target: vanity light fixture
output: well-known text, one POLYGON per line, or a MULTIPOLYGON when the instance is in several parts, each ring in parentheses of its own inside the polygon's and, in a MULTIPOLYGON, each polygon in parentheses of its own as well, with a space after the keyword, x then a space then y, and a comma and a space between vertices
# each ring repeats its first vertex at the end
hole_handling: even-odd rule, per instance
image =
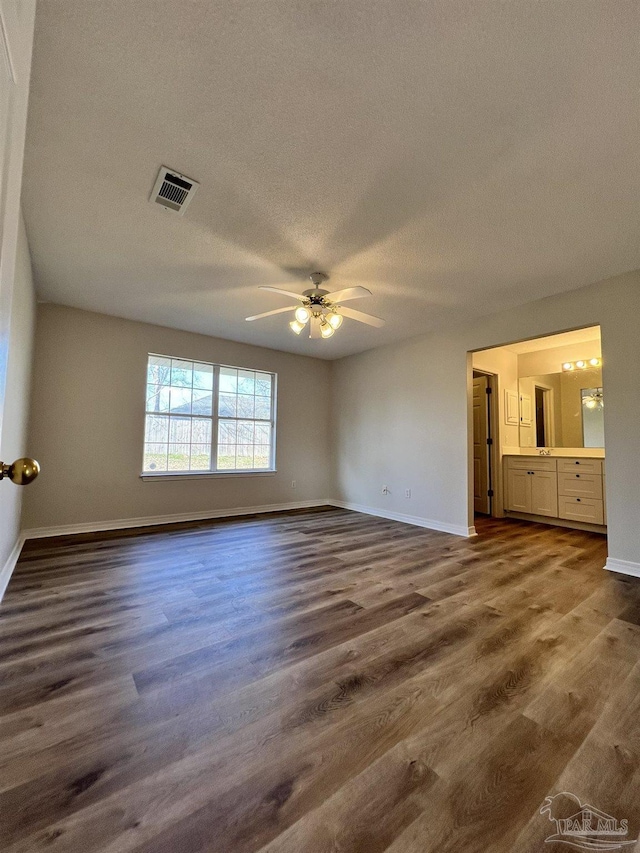
POLYGON ((602 363, 602 359, 594 357, 588 360, 584 359, 573 362, 566 362, 562 364, 562 370, 565 372, 570 372, 576 370, 583 370, 589 367, 599 367, 602 363))

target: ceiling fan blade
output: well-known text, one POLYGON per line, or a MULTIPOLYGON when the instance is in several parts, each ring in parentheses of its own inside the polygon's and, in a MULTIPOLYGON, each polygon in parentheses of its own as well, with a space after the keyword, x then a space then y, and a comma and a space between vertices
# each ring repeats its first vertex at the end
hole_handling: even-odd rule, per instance
POLYGON ((299 306, 293 305, 288 307, 273 310, 256 315, 245 318, 246 321, 252 321, 260 319, 289 311, 295 310, 299 306))
POLYGON ((310 330, 309 339, 317 339, 321 338, 321 322, 318 318, 312 317, 309 322, 310 330))
POLYGON ((385 325, 385 321, 377 317, 353 309, 340 307, 339 313, 348 318, 379 328, 383 327, 385 325))
POLYGON ((276 287, 270 286, 260 286, 259 289, 263 289, 268 291, 273 292, 290 297, 295 298, 301 302, 305 300, 305 296, 293 292, 276 287))
POLYGON ((372 295, 370 291, 366 288, 361 286, 355 286, 331 293, 326 295, 326 299, 331 302, 337 303, 360 298, 372 295))

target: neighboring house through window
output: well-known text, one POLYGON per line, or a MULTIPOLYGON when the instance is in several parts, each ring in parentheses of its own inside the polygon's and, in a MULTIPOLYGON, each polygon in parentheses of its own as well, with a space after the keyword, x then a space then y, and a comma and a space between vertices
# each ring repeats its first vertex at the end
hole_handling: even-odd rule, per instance
POLYGON ((143 474, 221 473, 275 470, 275 410, 276 376, 270 373, 150 354, 148 360, 143 474))

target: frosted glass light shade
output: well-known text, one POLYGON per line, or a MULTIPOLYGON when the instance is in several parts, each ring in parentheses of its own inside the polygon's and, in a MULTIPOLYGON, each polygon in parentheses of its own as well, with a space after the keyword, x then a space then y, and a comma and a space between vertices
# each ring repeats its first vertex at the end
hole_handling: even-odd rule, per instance
POLYGON ((326 318, 328 323, 334 331, 340 328, 343 322, 343 318, 340 314, 336 313, 330 313, 326 318))
POLYGON ((298 322, 304 325, 311 317, 311 312, 305 306, 301 306, 296 309, 295 313, 295 317, 298 322))
POLYGON ((295 334, 299 335, 304 328, 304 324, 297 321, 299 320, 295 320, 289 323, 290 327, 295 334))
POLYGON ((322 338, 330 338, 334 333, 334 328, 327 323, 323 323, 321 327, 321 334, 322 338))

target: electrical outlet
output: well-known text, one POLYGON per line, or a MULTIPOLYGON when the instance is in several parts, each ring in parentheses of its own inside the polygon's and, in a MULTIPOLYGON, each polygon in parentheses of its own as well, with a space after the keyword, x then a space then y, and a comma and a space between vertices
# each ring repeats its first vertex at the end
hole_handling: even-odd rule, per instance
POLYGON ((382 488, 382 494, 385 495, 390 494, 389 489, 387 485, 383 485, 382 488))
POLYGON ((296 480, 292 480, 291 484, 291 488, 294 489, 296 488, 296 480))
POLYGON ((410 499, 411 497, 411 489, 405 489, 405 497, 406 499, 410 499))

